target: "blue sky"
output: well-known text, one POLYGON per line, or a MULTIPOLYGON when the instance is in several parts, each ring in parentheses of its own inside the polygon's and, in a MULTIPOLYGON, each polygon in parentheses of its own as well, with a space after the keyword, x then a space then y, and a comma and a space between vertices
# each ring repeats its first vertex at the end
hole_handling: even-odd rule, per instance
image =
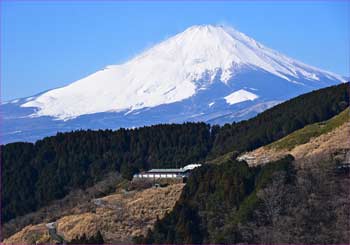
POLYGON ((350 1, 311 1, 279 2, 275 1, 263 2, 252 1, 246 2, 233 1, 211 2, 186 2, 182 1, 168 2, 131 2, 109 1, 104 2, 82 1, 73 2, 65 1, 34 2, 26 1, 1 1, 1 90, 2 100, 6 100, 29 96, 51 88, 60 87, 92 73, 108 65, 121 63, 131 58, 140 52, 194 24, 228 24, 269 47, 309 64, 344 75, 349 75, 349 45, 350 1))

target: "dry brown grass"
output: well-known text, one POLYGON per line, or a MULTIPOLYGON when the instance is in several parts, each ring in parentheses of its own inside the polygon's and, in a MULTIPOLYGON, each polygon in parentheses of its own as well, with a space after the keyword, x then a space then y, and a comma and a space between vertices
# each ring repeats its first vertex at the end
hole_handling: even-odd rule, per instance
POLYGON ((312 157, 316 155, 333 153, 335 151, 339 149, 345 149, 350 150, 350 122, 348 122, 330 132, 311 139, 310 141, 304 144, 298 145, 291 150, 285 149, 278 149, 270 147, 261 147, 251 152, 243 154, 240 158, 246 160, 248 164, 252 166, 266 163, 267 162, 277 160, 281 158, 287 154, 290 154, 294 156, 296 160, 312 157))
MULTIPOLYGON (((175 184, 162 188, 150 188, 140 191, 121 193, 117 193, 101 198, 103 205, 96 207, 88 212, 70 215, 65 216, 57 220, 57 232, 61 235, 68 241, 78 236, 85 234, 89 237, 95 235, 98 230, 101 232, 106 243, 131 243, 131 237, 138 235, 145 234, 149 228, 152 228, 157 218, 161 218, 173 208, 181 193, 184 184, 175 184)), ((47 230, 44 224, 40 224, 35 226, 28 226, 4 241, 4 243, 14 243, 19 244, 41 242, 50 243, 47 230)))
POLYGON ((46 227, 45 228, 45 224, 41 224, 37 225, 31 225, 27 226, 19 232, 15 234, 9 238, 4 240, 3 243, 6 244, 35 244, 52 243, 53 241, 51 240, 46 227))

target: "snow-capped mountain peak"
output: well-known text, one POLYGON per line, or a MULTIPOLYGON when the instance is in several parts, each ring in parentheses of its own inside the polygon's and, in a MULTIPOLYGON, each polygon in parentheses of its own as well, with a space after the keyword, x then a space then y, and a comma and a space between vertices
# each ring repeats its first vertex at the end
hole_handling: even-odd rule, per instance
POLYGON ((137 109, 173 103, 189 98, 197 93, 200 89, 204 89, 215 82, 221 82, 226 84, 231 80, 243 69, 259 69, 293 83, 301 77, 318 82, 320 73, 336 80, 342 80, 338 76, 303 64, 268 48, 242 33, 230 27, 208 25, 192 26, 184 31, 158 44, 127 62, 120 65, 112 65, 66 86, 46 92, 36 98, 21 105, 23 107, 34 107, 38 110, 31 116, 50 116, 60 119, 67 120, 82 115, 103 112, 115 112, 127 110, 132 111, 137 109))

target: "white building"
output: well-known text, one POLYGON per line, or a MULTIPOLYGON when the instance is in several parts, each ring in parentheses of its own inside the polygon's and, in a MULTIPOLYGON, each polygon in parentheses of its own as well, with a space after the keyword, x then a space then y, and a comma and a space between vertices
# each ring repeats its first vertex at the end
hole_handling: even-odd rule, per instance
POLYGON ((134 175, 133 178, 140 179, 144 179, 142 178, 148 179, 167 178, 181 178, 188 177, 190 171, 197 167, 201 167, 201 164, 191 164, 182 168, 176 169, 152 169, 148 171, 140 173, 134 175))

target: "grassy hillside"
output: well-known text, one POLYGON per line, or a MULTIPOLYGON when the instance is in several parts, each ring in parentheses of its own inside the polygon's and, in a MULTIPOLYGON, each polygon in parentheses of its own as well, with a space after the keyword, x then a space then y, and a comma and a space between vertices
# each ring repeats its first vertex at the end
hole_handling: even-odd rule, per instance
MULTIPOLYGON (((304 144, 308 142, 313 138, 326 134, 332 131, 350 121, 350 108, 348 108, 343 111, 337 115, 328 120, 308 125, 301 129, 297 130, 281 139, 274 142, 263 147, 261 147, 265 150, 258 149, 250 153, 254 155, 258 154, 269 155, 267 150, 275 150, 279 151, 284 150, 281 154, 281 156, 284 155, 285 150, 291 151, 296 146, 304 144)), ((220 164, 233 158, 236 158, 239 152, 235 151, 232 151, 227 153, 213 159, 207 161, 208 164, 220 164)), ((272 154, 276 152, 270 153, 272 154)))
POLYGON ((278 150, 282 149, 286 149, 290 150, 294 148, 295 146, 303 144, 309 142, 311 138, 316 137, 329 132, 342 125, 350 120, 350 111, 348 107, 347 109, 342 112, 338 115, 326 121, 321 122, 308 125, 301 129, 296 131, 285 137, 267 146, 269 148, 274 148, 278 150))

